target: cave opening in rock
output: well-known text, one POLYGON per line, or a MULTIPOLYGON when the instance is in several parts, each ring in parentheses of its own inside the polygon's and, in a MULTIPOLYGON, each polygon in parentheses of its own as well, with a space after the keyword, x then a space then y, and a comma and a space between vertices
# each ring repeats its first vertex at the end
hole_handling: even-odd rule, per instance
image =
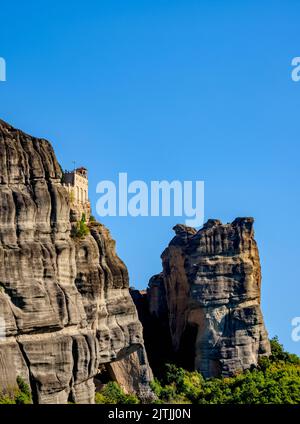
POLYGON ((108 366, 104 364, 102 364, 97 375, 95 376, 94 381, 96 392, 98 392, 102 390, 106 384, 113 380, 111 372, 108 366))
POLYGON ((190 371, 193 371, 195 366, 195 347, 197 336, 198 330, 198 326, 194 324, 187 324, 184 331, 180 342, 180 346, 178 352, 178 362, 180 366, 190 371))

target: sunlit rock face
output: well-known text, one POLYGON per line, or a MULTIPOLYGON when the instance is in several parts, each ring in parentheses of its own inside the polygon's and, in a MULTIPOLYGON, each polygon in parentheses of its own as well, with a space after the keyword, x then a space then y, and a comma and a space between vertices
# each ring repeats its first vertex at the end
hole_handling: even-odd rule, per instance
MULTIPOLYGON (((223 224, 217 220, 209 220, 200 231, 181 225, 174 226, 175 236, 162 255, 163 272, 151 278, 147 293, 147 303, 143 299, 144 311, 139 315, 145 327, 146 345, 151 359, 152 351, 158 349, 152 329, 156 326, 161 329, 164 324, 164 340, 170 339, 170 349, 173 355, 173 359, 191 369, 199 370, 205 377, 220 376, 229 376, 258 364, 259 357, 270 354, 270 347, 260 307, 261 279, 261 269, 257 245, 254 239, 253 218, 238 218, 230 224, 223 224)), ((139 310, 142 297, 135 294, 134 298, 139 310)))
MULTIPOLYGON (((98 223, 92 224, 90 234, 82 239, 72 238, 70 232, 72 225, 68 193, 62 184, 62 172, 49 141, 31 137, 0 120, 0 325, 0 391, 8 391, 15 387, 17 376, 21 376, 30 386, 34 403, 94 403, 94 379, 102 365, 122 360, 136 352, 140 354, 135 358, 135 375, 148 369, 149 379, 151 375, 146 356, 139 353, 144 351, 142 328, 137 316, 136 309, 129 293, 128 275, 126 267, 115 253, 115 244, 106 228, 98 223), (141 371, 138 362, 139 356, 143 358, 141 371)), ((145 381, 144 391, 149 381, 145 381)))

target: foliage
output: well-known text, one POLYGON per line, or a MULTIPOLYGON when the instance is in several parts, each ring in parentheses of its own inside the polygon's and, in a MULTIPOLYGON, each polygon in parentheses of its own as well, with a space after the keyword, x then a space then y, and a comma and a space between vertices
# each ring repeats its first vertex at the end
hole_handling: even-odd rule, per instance
POLYGON ((84 213, 83 212, 81 220, 78 222, 77 223, 75 227, 73 227, 71 234, 72 237, 81 239, 88 235, 90 232, 90 231, 86 222, 86 217, 84 213))
POLYGON ((90 217, 90 222, 92 223, 96 222, 96 218, 92 215, 90 217))
POLYGON ((19 377, 18 375, 17 380, 18 389, 14 389, 11 393, 7 394, 0 394, 0 404, 30 404, 32 403, 31 392, 29 387, 25 382, 20 376, 19 377))
POLYGON ((17 404, 30 404, 32 403, 31 392, 29 386, 25 382, 19 375, 17 378, 17 382, 19 389, 19 390, 15 397, 16 403, 17 404))
POLYGON ((270 340, 271 346, 271 350, 272 354, 270 358, 272 362, 277 361, 283 361, 287 363, 296 364, 300 365, 300 359, 297 355, 289 353, 285 351, 284 350, 283 345, 280 344, 277 336, 274 337, 274 338, 270 340))
POLYGON ((5 404, 16 404, 14 397, 7 395, 0 394, 0 405, 5 404))
POLYGON ((95 400, 96 404, 137 404, 141 401, 134 395, 130 394, 125 394, 121 387, 115 382, 108 382, 102 390, 95 395, 95 400))
POLYGON ((160 382, 156 378, 151 384, 153 390, 161 403, 185 403, 208 404, 300 404, 300 358, 295 355, 286 353, 276 337, 271 342, 272 355, 269 358, 265 357, 260 360, 258 367, 253 369, 229 378, 213 378, 205 380, 199 372, 190 372, 171 364, 166 365, 164 376, 160 382))

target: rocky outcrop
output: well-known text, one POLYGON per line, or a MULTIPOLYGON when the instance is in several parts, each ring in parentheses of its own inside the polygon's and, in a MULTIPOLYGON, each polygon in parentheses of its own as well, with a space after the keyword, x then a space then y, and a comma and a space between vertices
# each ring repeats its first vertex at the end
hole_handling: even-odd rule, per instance
MULTIPOLYGON (((189 368, 198 370, 206 377, 232 375, 257 364, 259 357, 271 353, 260 307, 261 269, 257 245, 254 239, 253 218, 238 218, 230 224, 223 225, 219 220, 209 220, 200 231, 181 225, 174 226, 176 235, 162 255, 163 272, 150 280, 147 297, 147 311, 140 315, 145 327, 146 345, 151 359, 151 351, 159 348, 160 340, 155 340, 153 334, 155 326, 162 328, 162 321, 165 326, 164 341, 169 335, 172 353, 179 363, 189 368)), ((133 297, 137 305, 141 305, 140 297, 136 293, 133 297)), ((154 363, 154 369, 158 364, 154 363)))
POLYGON ((71 238, 70 208, 68 195, 62 184, 62 172, 51 146, 47 141, 28 136, 0 120, 0 326, 2 330, 0 337, 0 391, 10 391, 16 383, 17 376, 21 376, 30 386, 34 403, 93 403, 95 389, 93 379, 100 371, 102 365, 125 359, 136 351, 135 374, 141 373, 144 383, 144 392, 151 374, 144 351, 142 329, 136 310, 129 293, 128 274, 125 266, 115 253, 115 244, 106 228, 97 222, 91 225, 90 234, 82 239, 71 238))
POLYGON ((152 381, 154 377, 148 364, 147 355, 145 349, 140 349, 118 361, 113 361, 107 365, 106 369, 112 380, 117 382, 123 389, 126 394, 134 393, 138 393, 140 399, 142 403, 148 403, 157 399, 156 398, 149 388, 149 381, 152 381))

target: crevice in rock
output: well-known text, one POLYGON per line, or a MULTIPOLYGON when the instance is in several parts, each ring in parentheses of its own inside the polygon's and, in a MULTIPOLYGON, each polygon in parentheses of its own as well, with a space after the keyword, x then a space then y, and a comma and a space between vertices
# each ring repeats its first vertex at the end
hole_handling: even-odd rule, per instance
POLYGON ((38 404, 38 391, 37 382, 34 377, 31 371, 30 362, 24 347, 22 343, 16 337, 16 341, 19 347, 21 353, 26 364, 28 370, 29 376, 29 381, 31 390, 32 400, 33 404, 38 404))

